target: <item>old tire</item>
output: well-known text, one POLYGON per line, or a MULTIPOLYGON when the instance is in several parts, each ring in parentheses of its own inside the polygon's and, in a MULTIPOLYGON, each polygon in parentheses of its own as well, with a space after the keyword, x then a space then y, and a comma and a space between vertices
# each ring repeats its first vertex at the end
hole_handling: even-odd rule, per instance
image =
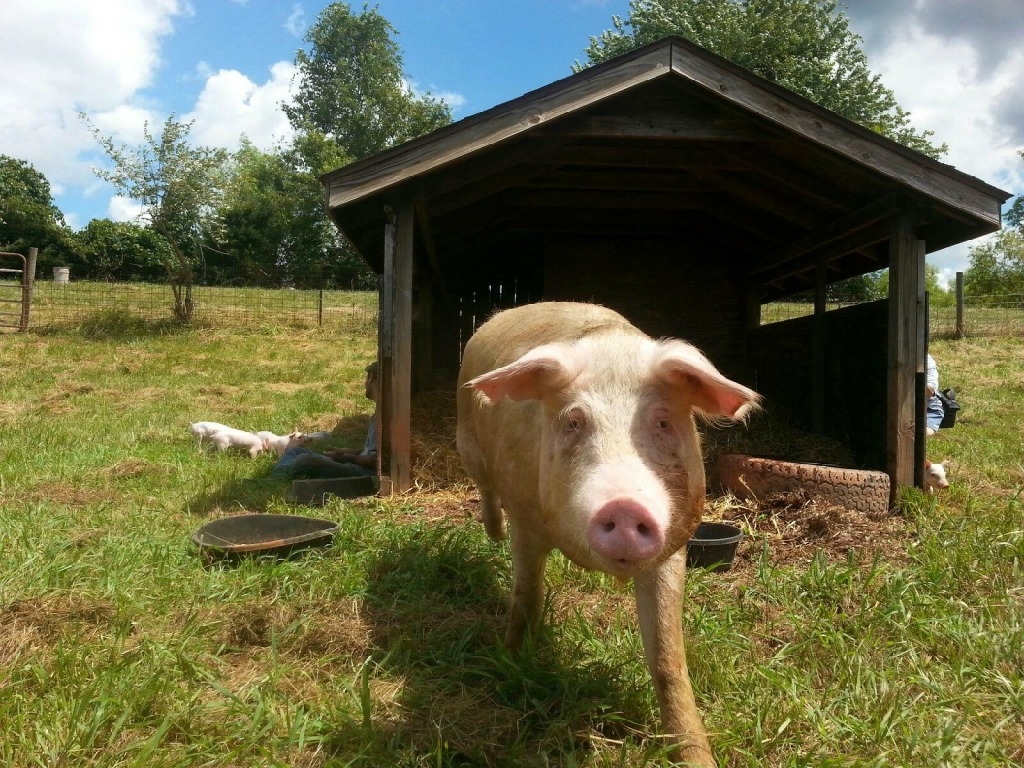
POLYGON ((886 514, 889 510, 890 478, 885 472, 849 469, 822 465, 788 462, 739 454, 724 454, 717 461, 712 481, 741 499, 755 498, 762 499, 773 494, 803 491, 822 498, 835 505, 874 516, 886 514))

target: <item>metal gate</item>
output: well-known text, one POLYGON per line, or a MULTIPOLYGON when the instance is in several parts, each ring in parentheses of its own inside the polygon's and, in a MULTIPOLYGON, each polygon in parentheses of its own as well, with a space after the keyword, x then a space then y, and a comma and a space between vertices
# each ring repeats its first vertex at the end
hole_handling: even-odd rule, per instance
POLYGON ((36 249, 32 248, 28 258, 20 254, 0 252, 0 328, 16 328, 22 332, 28 329, 36 259, 36 249))

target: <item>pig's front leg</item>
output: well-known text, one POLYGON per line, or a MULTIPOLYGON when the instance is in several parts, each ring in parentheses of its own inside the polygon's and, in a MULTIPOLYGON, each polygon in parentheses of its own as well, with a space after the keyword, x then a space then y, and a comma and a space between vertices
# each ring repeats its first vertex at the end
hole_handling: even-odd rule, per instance
POLYGON ((546 559, 550 551, 549 546, 528 530, 524 530, 525 526, 514 521, 510 526, 510 540, 513 564, 513 581, 510 616, 510 620, 505 639, 505 646, 513 651, 519 649, 527 633, 535 629, 540 622, 544 601, 544 575, 546 559))
POLYGON ((716 766, 701 718, 697 710, 688 673, 681 622, 682 594, 685 577, 685 548, 660 566, 635 578, 635 586, 638 614, 645 653, 661 710, 663 732, 669 740, 678 744, 674 757, 688 766, 716 766))

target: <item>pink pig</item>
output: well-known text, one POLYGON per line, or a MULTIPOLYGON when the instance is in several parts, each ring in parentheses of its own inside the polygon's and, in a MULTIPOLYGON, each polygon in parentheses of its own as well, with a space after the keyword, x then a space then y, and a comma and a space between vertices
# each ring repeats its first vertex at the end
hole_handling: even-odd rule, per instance
POLYGON ((757 393, 726 378, 694 347, 680 340, 652 340, 614 311, 596 305, 552 302, 528 305, 498 313, 477 330, 466 346, 459 380, 457 444, 464 464, 480 493, 484 528, 495 541, 504 537, 503 508, 510 521, 514 582, 506 644, 515 649, 541 617, 546 556, 556 547, 579 566, 633 579, 644 648, 662 713, 662 730, 677 746, 678 757, 701 767, 715 764, 689 681, 681 624, 681 603, 685 569, 685 546, 702 517, 706 480, 694 417, 740 419, 759 402, 757 393))

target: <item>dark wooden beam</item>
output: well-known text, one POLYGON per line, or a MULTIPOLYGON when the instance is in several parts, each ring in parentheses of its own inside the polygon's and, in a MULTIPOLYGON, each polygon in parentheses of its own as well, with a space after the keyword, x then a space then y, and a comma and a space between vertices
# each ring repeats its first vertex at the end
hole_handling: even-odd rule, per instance
POLYGON ((773 282, 792 275, 813 270, 817 261, 823 261, 829 264, 836 259, 855 253, 867 260, 878 262, 870 271, 886 268, 887 263, 878 260, 872 253, 872 247, 889 239, 890 223, 883 220, 852 232, 800 257, 783 263, 772 269, 757 269, 756 279, 766 282, 773 282))
POLYGON ((412 487, 411 466, 411 431, 412 323, 414 215, 412 200, 402 198, 391 208, 385 232, 385 276, 381 310, 381 367, 387 369, 382 384, 382 428, 387 441, 385 453, 390 469, 389 479, 382 478, 381 491, 389 493, 403 493, 412 487))
POLYGON ((414 200, 414 210, 417 223, 433 281, 444 298, 448 300, 449 296, 437 257, 435 243, 429 218, 426 214, 422 196, 417 196, 414 200))
POLYGON ((545 127, 541 135, 560 137, 615 139, 634 138, 668 140, 713 141, 750 141, 761 140, 771 135, 751 125, 749 120, 719 116, 691 116, 667 111, 659 114, 612 115, 593 115, 556 123, 545 127))
POLYGON ((889 279, 887 389, 887 467, 892 483, 892 498, 894 502, 899 488, 914 485, 915 427, 915 376, 917 368, 919 300, 923 300, 923 285, 919 285, 919 276, 924 272, 919 263, 924 261, 924 243, 917 238, 911 216, 904 214, 893 219, 891 226, 889 279))
POLYGON ((779 274, 779 268, 810 252, 815 251, 841 239, 851 237, 854 233, 880 221, 887 221, 892 215, 893 210, 901 210, 897 198, 900 196, 888 195, 880 198, 859 209, 832 221, 828 224, 788 245, 766 259, 764 263, 752 273, 752 277, 759 279, 766 279, 770 276, 779 274))

